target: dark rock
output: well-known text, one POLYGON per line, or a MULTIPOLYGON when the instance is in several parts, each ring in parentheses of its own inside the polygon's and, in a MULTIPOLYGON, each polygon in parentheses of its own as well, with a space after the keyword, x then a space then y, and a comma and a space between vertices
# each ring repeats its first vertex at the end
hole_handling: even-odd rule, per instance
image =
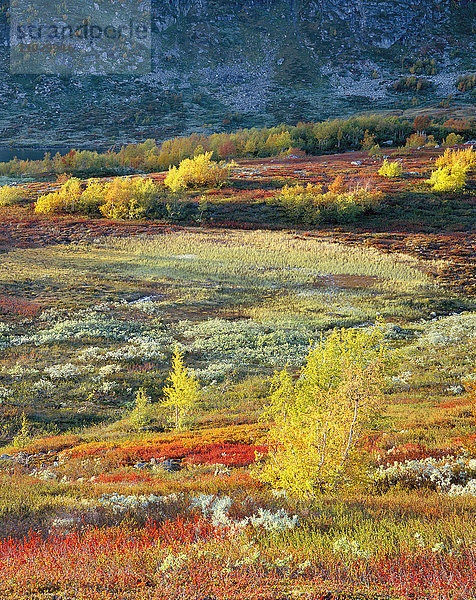
POLYGON ((174 472, 178 471, 182 469, 182 459, 176 458, 178 459, 167 459, 158 464, 164 469, 164 470, 170 472, 174 472))

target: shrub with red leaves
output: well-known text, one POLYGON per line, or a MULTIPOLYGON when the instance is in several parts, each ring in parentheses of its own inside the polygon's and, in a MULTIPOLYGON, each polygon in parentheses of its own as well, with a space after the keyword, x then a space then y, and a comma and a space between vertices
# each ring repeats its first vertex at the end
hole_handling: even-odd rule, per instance
POLYGON ((422 445, 413 443, 409 443, 391 449, 391 451, 385 454, 381 460, 382 463, 392 463, 403 462, 409 460, 420 460, 426 458, 441 458, 445 456, 455 456, 461 453, 460 447, 459 449, 451 448, 429 449, 422 445))
POLYGON ((33 317, 39 315, 43 309, 41 305, 24 299, 20 299, 7 295, 0 295, 0 314, 7 315, 14 315, 26 317, 33 317))
POLYGON ((186 458, 186 461, 192 464, 222 464, 233 467, 239 467, 248 466, 254 462, 257 454, 266 454, 268 451, 268 446, 263 445, 231 444, 217 444, 196 448, 193 454, 189 454, 186 458))

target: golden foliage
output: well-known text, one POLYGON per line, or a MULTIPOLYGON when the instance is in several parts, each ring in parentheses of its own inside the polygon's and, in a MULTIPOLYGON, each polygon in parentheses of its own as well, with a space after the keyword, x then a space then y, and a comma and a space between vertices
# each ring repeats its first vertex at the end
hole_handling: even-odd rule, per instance
POLYGON ((458 163, 464 166, 473 167, 476 165, 476 152, 472 146, 461 150, 453 150, 449 148, 446 149, 444 154, 438 157, 435 162, 437 167, 452 167, 458 163))
POLYGON ((167 381, 171 384, 164 388, 164 399, 161 406, 172 409, 172 420, 176 429, 180 431, 184 429, 185 421, 190 415, 191 411, 198 403, 200 398, 199 385, 194 375, 189 373, 183 363, 183 355, 176 346, 172 361, 172 368, 167 381))
POLYGON ((322 186, 318 184, 297 184, 293 186, 285 185, 275 197, 268 202, 283 206, 291 217, 313 224, 328 220, 333 221, 352 221, 360 214, 377 207, 379 194, 369 190, 365 185, 345 191, 345 185, 342 179, 338 177, 330 186, 326 193, 322 193, 322 186))
POLYGON ((358 329, 344 329, 336 330, 309 352, 306 363, 301 370, 299 380, 294 384, 287 370, 275 374, 272 389, 263 418, 271 423, 269 438, 270 450, 269 460, 262 466, 255 469, 254 473, 260 480, 299 496, 310 496, 329 488, 333 489, 357 478, 355 467, 359 462, 358 444, 364 432, 373 428, 383 403, 383 373, 389 362, 387 347, 383 340, 383 332, 376 326, 370 331, 358 329))
POLYGON ((123 179, 117 178, 112 181, 106 189, 104 197, 104 203, 99 208, 100 212, 106 217, 116 219, 137 219, 145 216, 159 195, 159 188, 150 179, 134 178, 127 178, 123 179))
POLYGON ((82 189, 81 182, 78 178, 72 177, 63 184, 58 191, 43 195, 39 197, 35 205, 35 212, 40 213, 48 213, 75 212, 78 208, 78 202, 82 193, 82 189))
POLYGON ((9 206, 17 203, 22 200, 22 195, 20 190, 18 187, 5 185, 5 186, 0 187, 0 206, 9 206))
POLYGON ((222 160, 219 164, 211 160, 212 152, 206 152, 206 153, 198 155, 191 159, 186 159, 181 162, 178 168, 174 166, 169 168, 169 172, 164 181, 165 185, 169 187, 174 193, 189 187, 201 187, 205 186, 220 187, 226 182, 235 163, 226 164, 222 160))
POLYGON ((396 161, 390 162, 385 159, 381 167, 378 172, 379 175, 388 178, 392 178, 400 176, 402 173, 402 167, 400 162, 396 161))
POLYGON ((133 430, 140 431, 146 430, 150 423, 152 418, 151 409, 151 401, 146 393, 145 389, 141 387, 137 392, 135 397, 134 406, 130 418, 131 427, 133 430))
POLYGON ((438 168, 431 173, 430 178, 425 182, 431 184, 434 191, 443 192, 453 192, 462 190, 466 184, 467 175, 470 169, 476 165, 476 154, 472 146, 461 150, 452 150, 448 147, 444 154, 440 156, 436 159, 435 163, 438 168))

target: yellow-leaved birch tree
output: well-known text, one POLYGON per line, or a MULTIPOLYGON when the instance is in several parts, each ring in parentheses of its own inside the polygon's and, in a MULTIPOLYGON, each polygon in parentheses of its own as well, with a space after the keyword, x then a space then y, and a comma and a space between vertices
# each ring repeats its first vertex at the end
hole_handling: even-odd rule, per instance
POLYGON ((183 363, 183 355, 176 346, 172 360, 172 369, 167 380, 170 383, 164 389, 164 398, 161 405, 172 410, 172 420, 177 430, 183 430, 185 425, 186 420, 189 416, 192 410, 198 403, 200 399, 199 385, 194 375, 189 373, 183 363))
POLYGON ((308 497, 320 492, 336 489, 356 476, 355 469, 360 457, 359 444, 363 434, 373 428, 383 406, 383 375, 389 363, 389 355, 380 326, 375 326, 369 330, 356 328, 335 330, 325 339, 311 349, 295 383, 286 369, 275 374, 263 419, 270 423, 269 439, 270 451, 266 462, 255 469, 254 474, 261 480, 297 496, 308 497))

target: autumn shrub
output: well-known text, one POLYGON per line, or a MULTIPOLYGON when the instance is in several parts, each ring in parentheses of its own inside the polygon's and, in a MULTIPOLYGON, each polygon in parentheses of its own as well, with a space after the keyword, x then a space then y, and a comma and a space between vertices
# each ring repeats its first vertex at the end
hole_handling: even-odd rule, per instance
POLYGON ((469 90, 473 90, 476 86, 476 74, 467 74, 457 77, 456 85, 459 91, 464 92, 469 90))
POLYGON ((264 446, 267 427, 264 423, 251 423, 253 424, 238 425, 193 431, 172 432, 138 440, 125 440, 120 442, 100 441, 81 443, 71 448, 63 450, 61 454, 65 461, 94 459, 100 457, 108 458, 116 457, 120 465, 134 464, 132 461, 143 460, 149 460, 154 457, 173 458, 190 455, 196 452, 198 448, 206 448, 210 449, 216 446, 240 446, 245 445, 249 447, 255 444, 264 446))
POLYGON ((176 346, 172 361, 172 368, 167 381, 168 385, 164 389, 164 398, 162 402, 162 407, 171 409, 171 419, 176 429, 180 431, 184 428, 186 421, 190 419, 194 408, 196 407, 200 400, 200 394, 199 385, 195 377, 194 373, 188 371, 183 362, 183 355, 176 346))
POLYGON ((426 134, 424 134, 416 132, 409 136, 406 141, 405 148, 410 149, 420 148, 421 147, 425 145, 426 141, 426 134))
POLYGON ((39 315, 43 309, 42 305, 27 299, 14 297, 9 295, 0 295, 0 315, 4 314, 19 315, 19 316, 32 317, 39 315))
POLYGON ((257 456, 262 456, 266 454, 268 450, 268 445, 242 444, 211 444, 198 447, 188 454, 185 461, 191 464, 221 464, 231 467, 241 467, 248 466, 254 463, 257 456))
POLYGON ((149 472, 139 471, 131 471, 122 469, 118 472, 110 473, 103 473, 95 477, 95 483, 126 483, 128 484, 149 483, 154 483, 154 478, 149 472))
POLYGON ((83 191, 80 179, 70 178, 56 191, 39 197, 35 206, 35 211, 39 213, 72 213, 77 212, 89 214, 101 214, 109 218, 126 219, 139 219, 157 212, 157 201, 160 194, 160 188, 149 179, 137 178, 117 178, 107 184, 94 180, 90 180, 83 191))
POLYGON ((40 213, 57 213, 66 212, 67 206, 64 200, 64 197, 57 192, 53 192, 40 196, 37 200, 35 204, 35 212, 40 213))
POLYGON ((100 207, 104 204, 107 187, 107 185, 99 181, 91 180, 88 183, 85 189, 82 193, 77 204, 79 212, 94 215, 100 214, 100 207))
POLYGON ((78 444, 82 438, 78 436, 70 434, 63 434, 65 435, 54 436, 34 439, 22 447, 22 451, 29 454, 45 453, 50 452, 57 452, 71 448, 78 444))
POLYGON ((442 126, 447 129, 458 133, 469 132, 471 129, 471 123, 468 119, 464 118, 460 119, 455 118, 451 118, 443 122, 442 126))
POLYGON ((378 172, 379 175, 384 177, 389 178, 399 177, 402 173, 402 167, 399 161, 388 162, 386 158, 378 172))
POLYGON ((460 135, 453 132, 451 132, 444 140, 442 145, 445 146, 454 146, 462 143, 464 140, 463 136, 460 135))
POLYGON ((130 425, 132 429, 139 432, 142 431, 147 430, 152 420, 152 406, 151 401, 144 388, 139 388, 135 396, 134 406, 130 416, 130 425))
POLYGON ((28 420, 24 411, 22 414, 21 425, 19 430, 17 434, 13 440, 13 446, 16 448, 21 448, 26 445, 30 443, 31 439, 30 435, 31 425, 28 420))
POLYGON ((262 481, 274 487, 299 496, 312 496, 323 490, 336 489, 349 482, 355 482, 362 467, 361 459, 364 455, 358 445, 364 433, 376 426, 376 418, 383 403, 383 375, 388 359, 388 350, 379 326, 370 331, 355 329, 336 330, 310 350, 305 364, 301 369, 299 378, 295 384, 286 369, 276 374, 263 418, 270 423, 269 443, 270 447, 269 458, 264 465, 254 470, 255 475, 262 481))
POLYGON ((368 150, 368 155, 369 157, 380 156, 382 155, 382 150, 379 144, 377 144, 373 146, 368 150))
MULTIPOLYGON (((476 575, 474 544, 471 538, 471 519, 465 519, 467 530, 459 537, 461 526, 446 537, 429 513, 420 523, 412 522, 404 508, 390 519, 384 507, 370 506, 367 518, 360 518, 338 501, 334 511, 317 512, 318 525, 299 522, 295 527, 272 528, 274 524, 286 523, 284 514, 265 510, 249 522, 248 529, 234 535, 232 529, 212 521, 214 513, 196 508, 195 515, 173 517, 136 527, 125 518, 120 525, 100 527, 96 524, 81 531, 68 530, 67 522, 54 522, 54 532, 45 538, 33 530, 22 539, 6 538, 0 542, 0 595, 9 600, 32 598, 46 600, 56 596, 81 600, 154 600, 202 599, 229 600, 272 599, 294 597, 304 589, 307 598, 389 598, 430 600, 471 599, 476 575), (253 524, 258 521, 266 523, 257 529, 253 524)), ((206 503, 206 495, 196 499, 206 503)), ((138 500, 133 495, 123 499, 138 500)))
POLYGON ((77 211, 79 206, 79 202, 82 192, 81 180, 73 177, 63 184, 58 191, 49 193, 45 195, 41 195, 37 200, 35 207, 35 212, 40 213, 73 213, 77 211))
POLYGON ((367 151, 374 147, 376 143, 375 140, 375 136, 371 135, 370 134, 368 129, 364 132, 364 136, 361 142, 361 146, 362 150, 367 151))
POLYGON ((432 83, 428 80, 422 77, 417 77, 413 76, 403 77, 393 84, 393 89, 399 92, 412 91, 423 91, 428 89, 432 87, 432 83))
POLYGON ((415 149, 423 147, 433 147, 437 145, 437 144, 433 135, 428 135, 421 133, 416 132, 409 136, 406 141, 405 148, 406 150, 415 149))
POLYGON ((0 206, 8 206, 16 204, 22 201, 23 197, 20 188, 14 186, 10 186, 7 185, 0 187, 0 206))
POLYGON ((437 64, 434 58, 431 59, 425 56, 425 58, 413 59, 408 59, 405 61, 407 64, 409 72, 412 74, 421 75, 419 74, 433 75, 437 75, 437 64))
POLYGON ((140 442, 126 442, 120 445, 91 445, 79 447, 66 452, 63 456, 68 456, 68 465, 80 457, 84 464, 89 459, 97 459, 101 461, 102 468, 107 471, 130 466, 138 462, 149 462, 152 458, 159 463, 167 460, 180 459, 189 464, 221 464, 231 467, 240 467, 247 466, 255 462, 257 455, 261 456, 267 454, 268 446, 264 444, 222 442, 210 443, 198 437, 194 440, 179 440, 167 442, 140 442))
POLYGON ((277 205, 285 209, 286 215, 296 221, 313 224, 325 221, 338 222, 345 222, 354 220, 360 215, 378 206, 378 194, 370 190, 365 186, 357 187, 347 191, 336 189, 331 186, 327 192, 322 193, 322 186, 313 184, 297 184, 293 186, 284 186, 275 197, 269 199, 268 203, 277 205))
POLYGON ((120 219, 138 219, 146 216, 152 211, 160 193, 159 187, 149 179, 135 178, 115 179, 107 186, 104 197, 104 203, 99 207, 100 213, 109 218, 120 219))
POLYGON ((173 166, 169 168, 169 172, 164 181, 165 185, 169 187, 173 192, 177 192, 186 188, 206 186, 215 187, 220 187, 226 182, 230 175, 233 163, 226 164, 223 162, 218 163, 211 160, 212 152, 207 152, 190 159, 186 159, 181 162, 178 168, 173 166))
POLYGON ((440 167, 432 172, 429 179, 425 181, 430 184, 435 192, 454 192, 462 190, 466 184, 467 173, 470 167, 459 162, 455 162, 452 166, 440 167))
POLYGON ((347 188, 347 187, 342 176, 338 175, 334 180, 328 187, 328 191, 336 194, 345 192, 347 188))
POLYGON ((476 152, 472 146, 459 150, 453 150, 449 148, 446 149, 443 155, 441 155, 436 159, 435 164, 438 167, 452 167, 458 163, 464 166, 472 167, 476 166, 476 152))

